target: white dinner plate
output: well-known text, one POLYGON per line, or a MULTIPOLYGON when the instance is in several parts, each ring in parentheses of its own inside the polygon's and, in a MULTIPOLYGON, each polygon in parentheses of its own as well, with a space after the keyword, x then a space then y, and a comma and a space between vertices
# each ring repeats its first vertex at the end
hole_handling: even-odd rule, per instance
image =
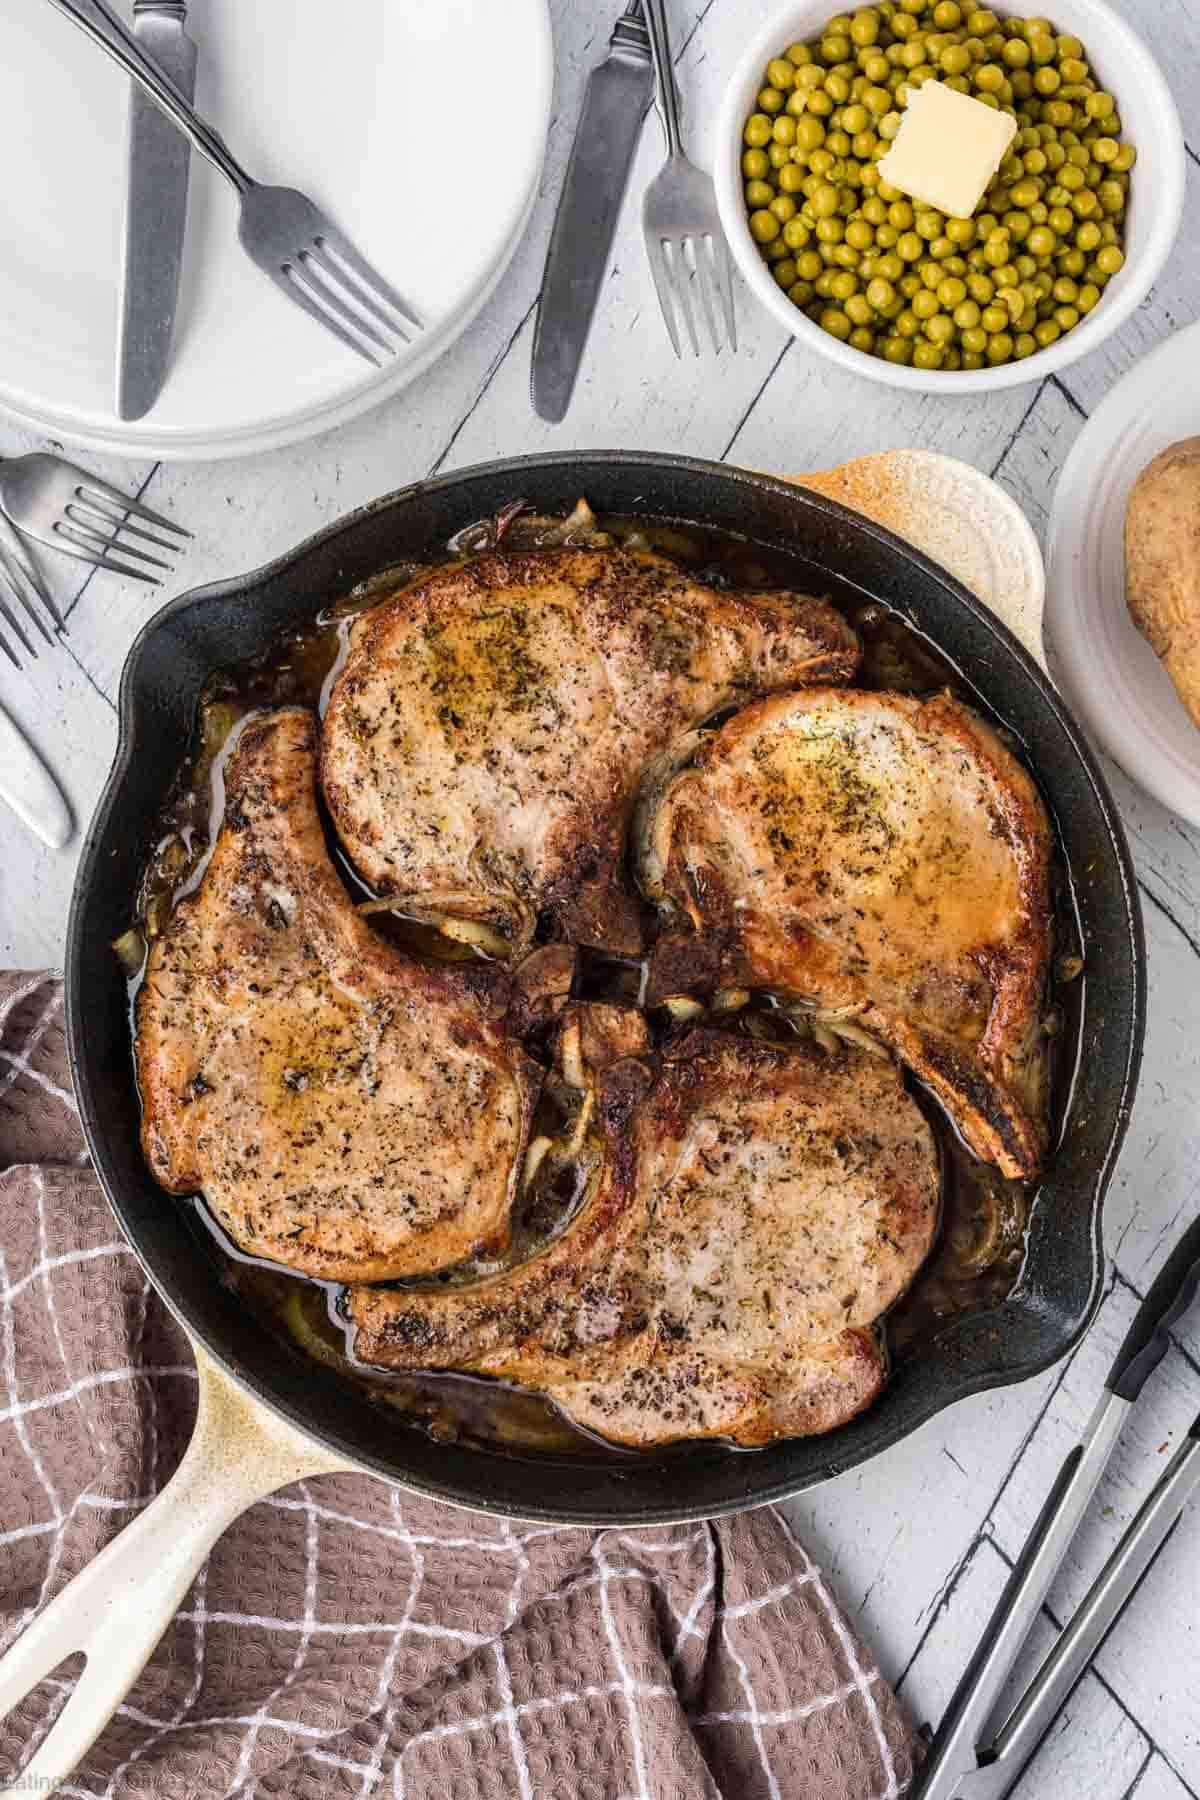
POLYGON ((1179 439, 1200 434, 1200 324, 1180 331, 1134 367, 1091 415, 1064 466, 1055 496, 1049 536, 1046 619, 1051 656, 1064 691, 1088 729, 1134 781, 1187 821, 1200 826, 1200 728, 1191 721, 1158 657, 1130 621, 1125 601, 1123 531, 1127 500, 1136 477, 1158 453, 1179 439))
POLYGON ((159 401, 147 418, 127 425, 115 414, 115 357, 128 79, 46 0, 22 0, 6 9, 0 75, 0 159, 5 185, 4 229, 0 236, 0 406, 28 425, 101 451, 169 458, 218 457, 265 450, 341 423, 399 389, 446 349, 481 306, 513 254, 537 192, 550 110, 554 66, 547 0, 297 0, 191 0, 188 28, 200 47, 197 102, 255 178, 298 186, 325 208, 428 323, 424 335, 383 371, 374 371, 296 308, 252 264, 237 243, 237 196, 215 169, 194 155, 188 233, 172 365, 159 401))

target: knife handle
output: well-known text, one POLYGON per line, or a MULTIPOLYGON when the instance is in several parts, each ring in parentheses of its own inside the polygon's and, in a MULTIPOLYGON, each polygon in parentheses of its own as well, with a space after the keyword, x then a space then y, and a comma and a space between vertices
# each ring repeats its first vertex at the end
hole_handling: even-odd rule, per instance
POLYGON ((1122 1398, 1132 1402, 1168 1350, 1170 1329, 1179 1322, 1200 1293, 1200 1218, 1196 1219, 1183 1235, 1156 1278, 1137 1313, 1108 1376, 1107 1387, 1122 1398))
POLYGON ((652 58, 649 31, 642 11, 641 0, 631 0, 630 4, 614 26, 610 41, 610 49, 617 54, 631 53, 639 63, 646 63, 652 58))
POLYGON ((104 50, 145 90, 196 148, 225 175, 240 195, 255 185, 229 150, 220 135, 196 113, 183 93, 145 52, 141 44, 105 0, 49 0, 51 4, 70 19, 104 50))

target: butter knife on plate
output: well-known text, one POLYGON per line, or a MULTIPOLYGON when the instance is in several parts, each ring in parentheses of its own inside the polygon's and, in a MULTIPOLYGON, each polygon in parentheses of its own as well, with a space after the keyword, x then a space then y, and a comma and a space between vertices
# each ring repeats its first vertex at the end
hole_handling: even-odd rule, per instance
POLYGON ((590 75, 549 246, 533 347, 532 396, 536 413, 549 422, 561 422, 568 408, 599 294, 634 153, 654 86, 649 37, 638 0, 633 0, 613 30, 609 55, 590 75))
MULTIPOLYGON (((169 362, 185 234, 191 149, 187 140, 139 86, 131 82, 128 137, 129 159, 118 355, 117 410, 122 420, 138 420, 152 409, 163 386, 169 362)), ((186 32, 186 4, 181 0, 134 0, 133 31, 142 46, 190 101, 194 96, 198 48, 186 32)))

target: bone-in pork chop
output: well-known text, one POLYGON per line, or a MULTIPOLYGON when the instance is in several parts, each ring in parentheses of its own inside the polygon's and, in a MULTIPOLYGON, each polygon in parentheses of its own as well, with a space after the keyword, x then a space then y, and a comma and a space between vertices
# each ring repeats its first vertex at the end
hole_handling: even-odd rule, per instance
POLYGON ((925 701, 895 693, 815 689, 753 703, 695 748, 690 765, 672 772, 639 805, 638 864, 644 891, 697 928, 697 965, 718 959, 721 979, 795 996, 851 1017, 892 1046, 943 1102, 976 1152, 1011 1176, 1034 1176, 1045 1144, 1044 1055, 1040 1027, 1049 956, 1051 835, 1033 781, 988 725, 945 694, 925 701))
POLYGON ((472 1286, 438 1290, 351 1288, 356 1355, 391 1368, 463 1369, 506 1379, 546 1394, 579 1423, 630 1446, 720 1435, 746 1445, 830 1429, 869 1404, 882 1386, 885 1365, 871 1326, 910 1283, 931 1245, 938 1213, 940 1170, 931 1131, 892 1063, 850 1048, 827 1057, 813 1047, 772 1045, 715 1031, 694 1031, 664 1055, 656 1071, 642 1059, 616 1062, 597 1081, 598 1163, 586 1199, 562 1233, 528 1262, 472 1286))
POLYGON ((569 942, 631 952, 641 948, 640 909, 618 877, 630 808, 642 765, 676 733, 722 708, 768 690, 847 679, 858 663, 857 639, 826 603, 790 593, 718 593, 659 555, 603 548, 488 553, 421 578, 363 616, 327 709, 322 742, 322 787, 341 840, 364 879, 382 895, 404 895, 424 911, 495 922, 510 940, 527 945, 537 913, 550 911, 569 942))
POLYGON ((143 1143, 152 1171, 171 1192, 201 1192, 238 1247, 313 1276, 337 1280, 378 1279, 434 1270, 504 1242, 539 1076, 522 1051, 501 1032, 487 997, 451 967, 423 967, 382 940, 359 918, 329 861, 316 801, 316 726, 312 714, 293 708, 251 719, 227 768, 225 821, 198 892, 181 901, 151 950, 137 1011, 137 1065, 144 1106, 143 1143))

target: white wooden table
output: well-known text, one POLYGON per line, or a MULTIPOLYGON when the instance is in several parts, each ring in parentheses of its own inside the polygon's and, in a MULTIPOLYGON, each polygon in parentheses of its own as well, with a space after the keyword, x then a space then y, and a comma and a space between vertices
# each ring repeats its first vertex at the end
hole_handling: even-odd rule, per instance
MULTIPOLYGON (((1162 283, 1115 342, 1059 377, 987 398, 907 397, 841 373, 796 347, 740 292, 742 351, 734 360, 677 363, 669 350, 641 247, 635 204, 627 204, 580 386, 566 424, 548 428, 528 406, 529 353, 545 244, 586 72, 606 41, 618 0, 553 0, 560 77, 544 185, 529 233, 492 302, 461 344, 412 390, 344 431, 254 461, 190 466, 106 465, 196 532, 177 589, 255 567, 361 502, 436 471, 542 448, 669 448, 780 472, 821 467, 873 449, 915 445, 959 455, 997 477, 1043 530, 1054 482, 1084 419, 1122 372, 1170 332, 1200 315, 1200 0, 1122 0, 1167 69, 1189 136, 1189 189, 1181 239, 1162 283)), ((1140 793, 1110 769, 1138 864, 1150 954, 1150 1022, 1140 1099, 1105 1213, 1113 1268, 1101 1316, 1074 1358, 1039 1379, 953 1408, 889 1454, 793 1505, 794 1516, 918 1720, 938 1718, 1064 1452, 1085 1424, 1117 1342, 1162 1258, 1200 1200, 1200 836, 1140 793)), ((1183 1800, 1200 1795, 1200 1509, 1193 1508, 1027 1774, 1021 1792, 1038 1800, 1183 1800)), ((60 774, 80 821, 88 819, 115 750, 118 678, 129 641, 163 596, 103 574, 81 581, 56 557, 52 574, 70 617, 70 642, 19 677, 0 664, 0 697, 60 774)), ((1094 1520, 1058 1583, 1040 1629, 1047 1642, 1200 1407, 1200 1312, 1146 1394, 1099 1499, 1094 1520)), ((43 851, 0 806, 0 966, 36 966, 59 961, 78 842, 59 855, 43 851)), ((725 73, 774 0, 672 0, 692 142, 701 154, 725 73)), ((630 192, 639 195, 661 156, 661 134, 650 122, 630 192)), ((3 452, 34 446, 4 425, 3 452)))

